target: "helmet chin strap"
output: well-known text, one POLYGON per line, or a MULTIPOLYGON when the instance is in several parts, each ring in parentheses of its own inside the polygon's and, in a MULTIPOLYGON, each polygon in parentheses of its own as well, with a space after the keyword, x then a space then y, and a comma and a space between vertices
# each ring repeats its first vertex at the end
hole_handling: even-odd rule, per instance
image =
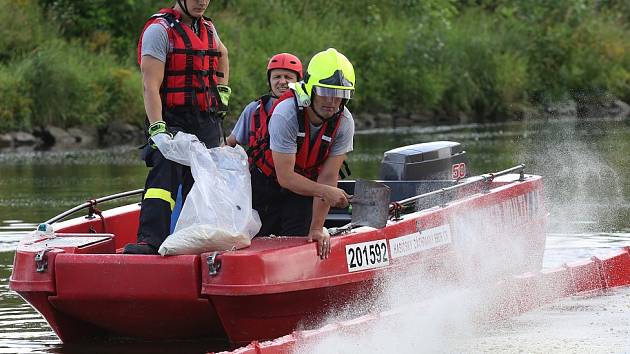
POLYGON ((187 7, 186 0, 181 0, 177 0, 177 2, 180 7, 187 16, 196 21, 197 19, 197 18, 192 16, 189 12, 187 7))

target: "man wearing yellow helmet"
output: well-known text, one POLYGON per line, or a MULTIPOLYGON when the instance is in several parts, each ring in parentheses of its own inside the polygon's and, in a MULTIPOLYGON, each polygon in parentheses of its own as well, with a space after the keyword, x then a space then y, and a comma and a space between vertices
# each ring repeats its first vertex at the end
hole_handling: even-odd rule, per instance
POLYGON ((261 235, 301 235, 308 236, 309 241, 317 241, 317 253, 323 259, 328 257, 330 250, 329 237, 323 230, 325 218, 331 206, 344 207, 348 205, 348 195, 341 189, 337 188, 338 174, 347 154, 353 150, 354 120, 345 105, 353 95, 355 88, 355 76, 353 66, 345 56, 331 48, 315 55, 310 61, 303 81, 291 86, 291 90, 283 95, 276 103, 267 127, 257 130, 257 144, 253 147, 251 167, 252 179, 253 207, 258 211, 262 221, 261 235))

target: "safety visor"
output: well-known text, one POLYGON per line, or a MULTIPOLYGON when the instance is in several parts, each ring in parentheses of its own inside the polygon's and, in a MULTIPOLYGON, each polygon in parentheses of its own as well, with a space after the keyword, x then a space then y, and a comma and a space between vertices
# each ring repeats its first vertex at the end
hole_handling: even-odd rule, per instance
POLYGON ((351 99, 355 90, 343 89, 330 88, 328 87, 314 86, 313 89, 315 94, 319 96, 330 97, 336 97, 346 99, 351 99))

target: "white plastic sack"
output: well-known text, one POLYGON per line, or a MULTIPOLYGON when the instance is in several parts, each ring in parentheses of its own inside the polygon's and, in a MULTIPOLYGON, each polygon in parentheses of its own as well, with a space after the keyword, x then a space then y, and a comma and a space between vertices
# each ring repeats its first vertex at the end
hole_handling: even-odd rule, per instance
POLYGON ((181 164, 190 166, 195 182, 185 201, 173 234, 166 238, 158 251, 161 255, 198 254, 205 252, 244 248, 250 245, 251 240, 260 230, 261 222, 257 212, 252 208, 251 185, 246 152, 239 146, 234 148, 226 146, 208 149, 193 135, 179 132, 172 141, 170 140, 160 146, 160 150, 165 157, 181 164))

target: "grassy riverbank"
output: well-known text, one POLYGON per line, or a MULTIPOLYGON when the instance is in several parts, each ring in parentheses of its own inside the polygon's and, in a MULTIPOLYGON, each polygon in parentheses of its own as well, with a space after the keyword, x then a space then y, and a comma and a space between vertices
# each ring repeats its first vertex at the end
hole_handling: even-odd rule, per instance
MULTIPOLYGON (((354 62, 357 73, 357 94, 350 107, 358 114, 370 112, 419 113, 445 121, 498 121, 515 118, 532 106, 567 99, 590 102, 616 97, 630 102, 630 5, 625 1, 558 0, 553 2, 534 0, 480 0, 474 1, 430 0, 382 0, 378 1, 310 0, 298 2, 287 0, 218 0, 213 2, 208 12, 219 28, 222 39, 230 49, 231 83, 234 91, 230 120, 234 120, 244 105, 266 89, 264 68, 270 54, 281 51, 293 51, 306 61, 315 52, 334 45, 354 62)), ((64 127, 86 124, 101 126, 116 119, 141 124, 143 116, 140 76, 135 61, 135 43, 146 18, 167 1, 149 0, 142 1, 0 0, 3 27, 0 42, 0 131, 25 130, 48 124, 64 127)))

